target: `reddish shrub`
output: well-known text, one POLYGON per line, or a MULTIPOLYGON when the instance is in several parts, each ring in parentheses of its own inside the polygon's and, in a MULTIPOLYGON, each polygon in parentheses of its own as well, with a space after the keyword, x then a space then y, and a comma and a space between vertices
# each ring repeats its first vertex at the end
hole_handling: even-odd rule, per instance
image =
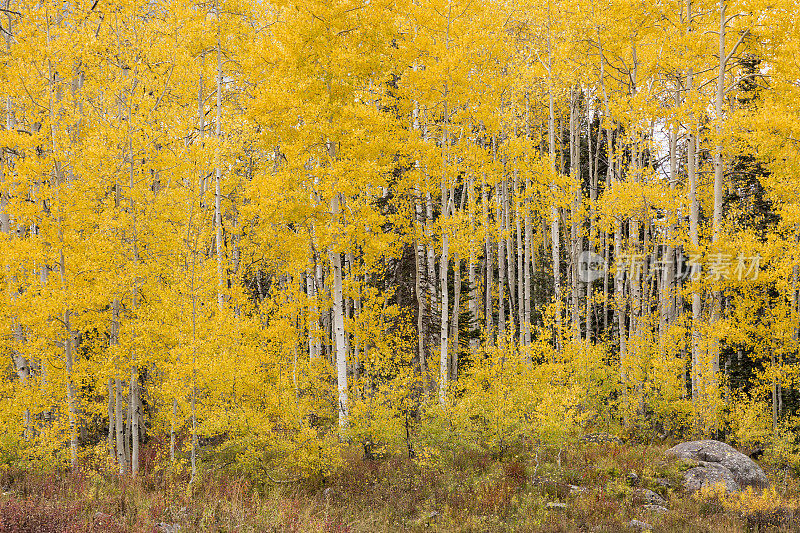
POLYGON ((520 486, 524 484, 527 478, 526 469, 525 465, 518 461, 512 461, 507 463, 503 466, 505 477, 510 481, 520 486))
POLYGON ((30 500, 11 499, 0 504, 0 533, 77 533, 87 531, 82 517, 82 504, 74 503, 59 505, 39 500, 30 500))

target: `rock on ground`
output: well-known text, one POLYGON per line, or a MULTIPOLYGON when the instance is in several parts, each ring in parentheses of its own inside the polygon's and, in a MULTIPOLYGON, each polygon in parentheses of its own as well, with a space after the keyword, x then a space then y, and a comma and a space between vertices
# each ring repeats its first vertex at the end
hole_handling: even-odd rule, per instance
POLYGON ((632 519, 628 524, 628 526, 639 531, 651 531, 653 528, 653 526, 647 523, 634 519, 632 519))
POLYGON ((545 506, 549 509, 553 509, 564 510, 568 507, 566 503, 558 502, 548 502, 545 506))
POLYGON ((664 506, 666 503, 665 499, 657 493, 651 490, 644 488, 636 488, 633 492, 634 500, 638 501, 644 504, 648 504, 660 506, 664 506))
POLYGON ((684 488, 689 492, 695 492, 705 487, 710 487, 721 484, 724 486, 726 493, 739 492, 742 488, 736 481, 731 472, 726 468, 718 463, 700 462, 699 466, 688 469, 683 473, 684 479, 684 488))
POLYGON ((725 443, 713 440, 701 440, 681 443, 666 451, 667 455, 699 462, 698 466, 692 468, 684 472, 684 487, 691 492, 696 491, 703 487, 722 483, 727 492, 736 492, 747 486, 758 488, 766 488, 769 483, 763 470, 752 459, 725 443))

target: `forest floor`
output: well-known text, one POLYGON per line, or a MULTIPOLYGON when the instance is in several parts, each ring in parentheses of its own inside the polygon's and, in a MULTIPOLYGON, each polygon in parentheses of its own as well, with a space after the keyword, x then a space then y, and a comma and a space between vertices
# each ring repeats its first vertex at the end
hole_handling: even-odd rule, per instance
POLYGON ((138 479, 122 478, 104 469, 87 467, 68 472, 22 470, 9 467, 0 470, 3 494, 0 498, 0 533, 103 532, 397 532, 401 531, 484 532, 528 531, 545 532, 620 532, 649 530, 679 532, 800 531, 800 485, 797 478, 785 471, 767 471, 773 487, 762 494, 747 493, 732 498, 717 494, 687 495, 681 490, 681 472, 687 465, 665 457, 666 444, 598 443, 581 442, 555 450, 529 448, 499 454, 462 452, 436 462, 397 457, 367 460, 361 448, 351 448, 337 474, 312 481, 274 480, 260 485, 222 465, 207 464, 190 488, 187 475, 145 465, 138 479), (648 493, 646 488, 665 498, 662 507, 648 505, 648 493))

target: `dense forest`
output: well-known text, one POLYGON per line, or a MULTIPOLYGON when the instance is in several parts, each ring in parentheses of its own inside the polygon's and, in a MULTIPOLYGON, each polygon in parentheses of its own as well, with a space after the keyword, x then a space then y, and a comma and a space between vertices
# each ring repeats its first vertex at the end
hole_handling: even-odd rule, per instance
POLYGON ((502 450, 531 438, 560 452, 581 435, 598 432, 642 439, 715 437, 800 468, 799 268, 800 264, 800 20, 793 0, 523 1, 290 0, 277 2, 80 0, 66 2, 5 0, 0 10, 2 110, 0 176, 0 464, 69 465, 100 461, 122 474, 139 475, 148 447, 160 442, 159 460, 184 468, 192 480, 210 458, 271 483, 328 476, 342 467, 344 449, 355 446, 368 458, 400 456, 431 462, 472 449, 502 450))

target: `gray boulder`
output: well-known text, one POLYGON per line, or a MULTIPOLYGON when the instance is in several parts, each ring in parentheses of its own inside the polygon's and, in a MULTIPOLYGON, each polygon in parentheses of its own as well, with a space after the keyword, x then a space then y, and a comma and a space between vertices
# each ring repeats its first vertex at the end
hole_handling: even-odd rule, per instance
POLYGON ((665 499, 657 493, 651 490, 644 488, 636 488, 633 492, 633 496, 634 500, 640 502, 644 504, 649 504, 661 506, 664 506, 666 503, 665 499))
POLYGON ((721 484, 723 485, 727 493, 735 492, 739 492, 741 488, 730 471, 726 468, 717 463, 701 462, 698 466, 688 469, 683 473, 684 479, 684 488, 689 492, 695 492, 705 487, 709 487, 721 484))
POLYGON ((747 486, 758 488, 766 488, 769 483, 763 470, 752 459, 725 443, 713 440, 700 440, 681 443, 666 451, 667 455, 698 462, 698 466, 692 468, 684 472, 684 487, 691 492, 698 490, 702 487, 722 483, 727 492, 736 492, 747 486))
POLYGON ((653 530, 653 526, 647 523, 634 519, 633 519, 628 522, 628 527, 629 527, 638 531, 649 531, 653 530))

